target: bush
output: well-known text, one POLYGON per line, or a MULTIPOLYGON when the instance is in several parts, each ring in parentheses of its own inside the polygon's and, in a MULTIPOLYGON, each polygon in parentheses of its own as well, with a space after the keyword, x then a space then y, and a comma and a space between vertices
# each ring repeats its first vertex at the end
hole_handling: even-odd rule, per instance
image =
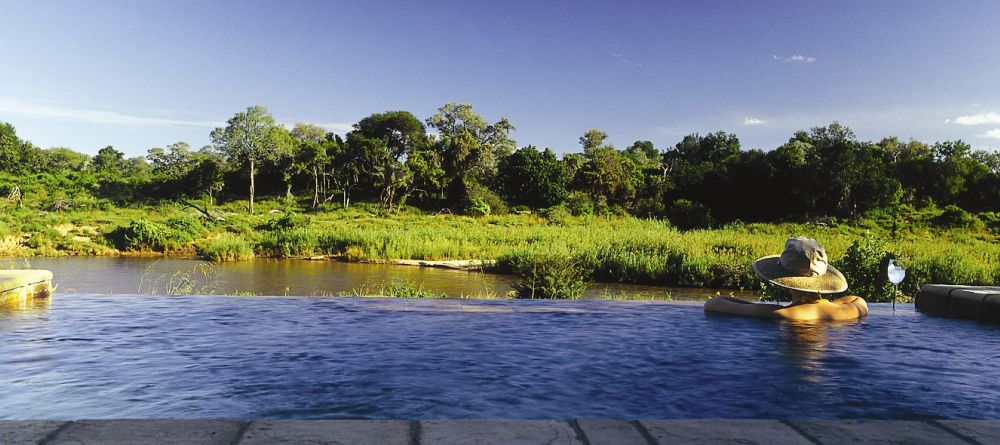
POLYGON ((941 227, 950 228, 966 228, 981 229, 983 226, 983 222, 979 220, 976 216, 955 205, 949 205, 944 208, 942 213, 933 219, 933 223, 941 227))
POLYGON ((579 216, 592 215, 595 210, 594 203, 589 194, 578 191, 574 191, 567 196, 565 203, 566 207, 571 214, 575 216, 579 216))
POLYGON ((995 232, 1000 232, 1000 212, 984 212, 979 214, 979 218, 985 225, 989 229, 995 232))
POLYGON ((409 279, 396 280, 398 281, 383 282, 373 285, 365 284, 348 292, 341 292, 338 294, 342 296, 363 297, 383 297, 406 298, 446 298, 448 294, 442 293, 437 293, 424 288, 423 285, 409 279))
POLYGON ((488 188, 480 184, 469 181, 466 185, 466 197, 463 203, 463 213, 474 216, 502 215, 508 213, 508 209, 503 199, 497 194, 488 188))
POLYGON ((548 221, 550 223, 558 225, 564 225, 571 219, 571 213, 567 209, 565 205, 561 204, 550 208, 549 208, 542 212, 542 214, 548 221))
POLYGON ((672 225, 682 230, 686 230, 708 228, 712 226, 713 222, 710 210, 703 204, 684 199, 680 199, 673 202, 666 212, 667 217, 672 225))
POLYGON ((521 278, 513 286, 517 293, 518 298, 579 299, 587 287, 587 274, 579 261, 568 256, 555 254, 537 255, 517 253, 504 256, 498 260, 501 269, 510 270, 521 278))
POLYGON ((957 252, 940 254, 914 261, 908 266, 906 278, 904 284, 910 283, 903 289, 915 293, 921 285, 930 283, 937 284, 972 285, 996 285, 995 277, 989 277, 989 271, 973 264, 969 259, 957 252))
POLYGON ((236 261, 253 259, 255 255, 253 250, 249 243, 240 237, 233 235, 225 234, 204 243, 198 247, 198 254, 203 258, 212 261, 236 261))
POLYGON ((192 217, 184 216, 182 217, 174 217, 165 221, 165 225, 171 233, 169 234, 172 241, 182 244, 195 240, 205 234, 207 230, 198 219, 192 217))
POLYGON ((298 214, 294 212, 290 212, 281 216, 273 218, 257 227, 258 230, 273 231, 288 231, 303 228, 308 225, 310 221, 308 216, 298 214))
POLYGON ((260 241, 260 247, 263 252, 267 252, 272 256, 287 257, 313 255, 319 250, 319 241, 316 232, 301 230, 296 230, 292 231, 282 231, 265 234, 260 241))
POLYGON ((130 223, 128 226, 119 226, 111 232, 106 235, 107 240, 118 249, 125 251, 157 251, 161 252, 165 250, 168 236, 168 230, 166 226, 143 219, 139 219, 130 223))
MULTIPOLYGON (((887 278, 888 260, 896 258, 895 254, 886 250, 885 244, 870 237, 866 237, 862 240, 853 242, 841 260, 835 265, 845 276, 849 285, 849 293, 858 295, 872 302, 882 302, 891 301, 893 289, 887 278)), ((912 276, 905 279, 912 280, 912 276)))

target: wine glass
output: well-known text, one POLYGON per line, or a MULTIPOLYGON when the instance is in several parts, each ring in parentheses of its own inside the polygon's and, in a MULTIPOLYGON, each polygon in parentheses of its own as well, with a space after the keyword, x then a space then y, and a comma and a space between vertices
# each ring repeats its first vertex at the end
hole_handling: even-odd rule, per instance
POLYGON ((890 259, 888 264, 887 273, 889 281, 893 284, 894 288, 892 302, 893 312, 895 309, 895 302, 898 291, 898 284, 902 282, 905 277, 905 270, 903 267, 896 263, 894 259, 890 259))

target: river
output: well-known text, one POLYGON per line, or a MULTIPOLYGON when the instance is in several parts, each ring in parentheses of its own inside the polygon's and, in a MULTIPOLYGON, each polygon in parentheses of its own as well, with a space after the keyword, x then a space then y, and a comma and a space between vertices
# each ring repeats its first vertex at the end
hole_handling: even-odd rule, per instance
MULTIPOLYGON (((156 257, 58 257, 60 258, 0 259, 0 268, 35 268, 51 270, 54 274, 55 291, 59 293, 136 294, 165 294, 169 293, 322 296, 352 294, 358 290, 372 291, 379 285, 407 280, 426 290, 451 297, 472 296, 505 296, 516 280, 515 276, 425 267, 292 259, 259 259, 241 262, 213 263, 195 259, 156 257)), ((591 283, 584 298, 611 298, 625 296, 631 298, 693 300, 705 299, 717 292, 727 295, 732 291, 701 288, 676 288, 615 283, 591 283)), ((750 292, 734 292, 738 297, 755 298, 750 292)))

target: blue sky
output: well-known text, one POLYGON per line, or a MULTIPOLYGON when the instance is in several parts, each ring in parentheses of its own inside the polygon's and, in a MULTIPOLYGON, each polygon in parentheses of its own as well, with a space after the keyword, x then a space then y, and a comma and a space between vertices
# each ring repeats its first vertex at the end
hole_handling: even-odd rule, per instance
POLYGON ((64 146, 91 153, 110 144, 132 156, 182 140, 196 148, 208 143, 210 129, 253 103, 266 106, 279 122, 312 122, 340 132, 370 113, 403 108, 424 119, 447 101, 471 103, 490 122, 506 115, 518 129, 513 135, 520 145, 550 147, 561 153, 580 150, 576 139, 589 128, 601 128, 620 149, 641 138, 664 150, 689 133, 723 130, 737 134, 745 148, 773 149, 798 130, 840 121, 868 141, 891 135, 928 141, 963 139, 977 148, 1000 148, 1000 1, 836 1, 755 2, 427 1, 18 1, 0 0, 0 120, 14 124, 20 136, 43 147, 64 146))

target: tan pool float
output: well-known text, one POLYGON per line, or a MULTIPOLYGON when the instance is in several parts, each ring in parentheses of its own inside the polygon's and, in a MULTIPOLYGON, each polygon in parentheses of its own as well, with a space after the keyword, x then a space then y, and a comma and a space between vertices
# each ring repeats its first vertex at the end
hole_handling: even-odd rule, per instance
POLYGON ((46 298, 52 293, 52 283, 53 273, 47 270, 0 270, 0 303, 21 299, 36 298, 46 298))

